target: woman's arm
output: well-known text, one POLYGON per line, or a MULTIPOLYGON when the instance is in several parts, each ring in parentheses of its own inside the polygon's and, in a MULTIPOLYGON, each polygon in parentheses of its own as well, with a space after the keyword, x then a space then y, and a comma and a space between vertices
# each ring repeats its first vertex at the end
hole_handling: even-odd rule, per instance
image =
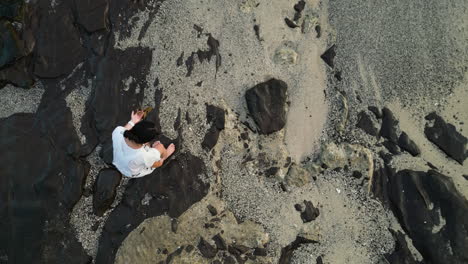
POLYGON ((131 114, 131 120, 123 127, 127 130, 130 130, 133 126, 142 120, 144 113, 143 111, 139 110, 135 113, 133 110, 131 114))

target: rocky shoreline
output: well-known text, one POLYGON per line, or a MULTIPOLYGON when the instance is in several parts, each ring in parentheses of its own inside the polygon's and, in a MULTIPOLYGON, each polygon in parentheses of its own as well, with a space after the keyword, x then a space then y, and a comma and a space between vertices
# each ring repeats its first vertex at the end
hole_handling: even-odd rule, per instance
POLYGON ((307 0, 281 1, 150 0, 146 1, 8 0, 0 4, 1 33, 0 58, 0 164, 0 263, 318 263, 466 263, 468 259, 468 155, 466 134, 468 130, 467 20, 466 5, 463 1, 427 3, 408 1, 400 3, 363 3, 307 0), (125 179, 112 165, 111 131, 126 122, 132 109, 148 106, 155 108, 146 118, 155 123, 158 140, 165 144, 174 143, 178 149, 169 162, 145 178, 125 179))

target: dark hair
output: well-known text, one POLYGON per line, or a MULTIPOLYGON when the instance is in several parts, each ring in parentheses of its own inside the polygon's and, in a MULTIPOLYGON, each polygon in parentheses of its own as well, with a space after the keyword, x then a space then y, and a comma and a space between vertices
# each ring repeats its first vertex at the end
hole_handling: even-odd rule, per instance
POLYGON ((143 144, 149 142, 155 138, 156 134, 155 124, 151 122, 147 121, 141 121, 136 124, 130 130, 126 130, 124 133, 124 137, 125 137, 139 144, 143 144))

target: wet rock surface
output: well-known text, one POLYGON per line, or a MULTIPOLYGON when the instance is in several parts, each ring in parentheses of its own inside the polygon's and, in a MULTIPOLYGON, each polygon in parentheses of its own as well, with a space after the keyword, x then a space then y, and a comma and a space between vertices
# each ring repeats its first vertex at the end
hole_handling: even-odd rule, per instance
POLYGON ((88 173, 89 165, 84 161, 74 159, 61 148, 56 148, 57 142, 39 131, 43 123, 35 114, 16 114, 5 119, 0 119, 0 134, 2 138, 9 138, 0 142, 0 149, 9 155, 1 155, 0 159, 3 165, 0 169, 0 218, 4 219, 0 225, 1 234, 0 245, 0 254, 7 257, 12 263, 33 263, 39 260, 49 263, 55 263, 65 261, 69 263, 89 263, 91 258, 86 254, 81 245, 77 240, 70 226, 68 214, 80 197, 85 179, 88 173), (43 169, 44 164, 49 164, 47 171, 43 169))
POLYGON ((94 213, 101 217, 105 211, 109 209, 116 195, 116 189, 119 184, 121 180, 122 176, 117 170, 111 169, 105 169, 100 171, 99 175, 98 175, 94 186, 93 203, 94 213))
POLYGON ((468 155, 467 146, 468 139, 459 133, 453 125, 445 122, 442 118, 435 113, 431 113, 425 117, 429 122, 433 122, 433 124, 427 124, 424 130, 426 137, 443 151, 450 157, 455 160, 462 165, 468 155))
POLYGON ((271 79, 271 80, 258 84, 246 92, 245 96, 247 103, 248 109, 258 128, 258 132, 262 134, 269 134, 281 130, 284 126, 286 122, 286 108, 287 88, 287 84, 281 80, 271 79))
POLYGON ((171 217, 177 217, 192 205, 206 195, 209 185, 204 183, 200 179, 201 175, 205 172, 205 166, 202 160, 188 153, 183 153, 173 160, 160 170, 156 170, 148 177, 133 179, 126 188, 122 202, 113 210, 105 224, 99 243, 99 248, 96 260, 97 263, 114 263, 115 255, 119 246, 131 231, 147 218, 165 214, 171 217), (142 202, 143 198, 148 195, 152 198, 147 204, 142 202))
POLYGON ((463 263, 467 258, 466 246, 468 230, 466 224, 468 217, 468 202, 455 188, 452 182, 445 176, 433 170, 426 172, 406 170, 402 170, 393 175, 389 178, 388 187, 388 197, 392 205, 392 209, 404 229, 412 240, 414 245, 422 255, 425 261, 432 263, 463 263), (450 245, 452 250, 448 251, 440 245, 450 245))

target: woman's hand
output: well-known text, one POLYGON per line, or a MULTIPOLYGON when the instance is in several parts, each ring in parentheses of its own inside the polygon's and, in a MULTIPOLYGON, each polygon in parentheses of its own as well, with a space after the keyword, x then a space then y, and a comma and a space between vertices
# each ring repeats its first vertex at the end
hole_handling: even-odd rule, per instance
POLYGON ((135 111, 132 111, 131 117, 131 121, 135 124, 141 121, 143 117, 144 113, 143 111, 139 110, 135 113, 135 111))

